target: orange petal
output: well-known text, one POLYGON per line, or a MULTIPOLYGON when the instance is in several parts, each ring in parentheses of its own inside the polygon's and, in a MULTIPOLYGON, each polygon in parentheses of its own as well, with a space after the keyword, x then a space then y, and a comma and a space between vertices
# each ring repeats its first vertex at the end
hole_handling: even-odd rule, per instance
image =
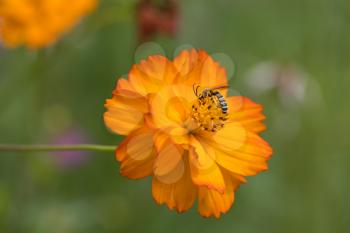
POLYGON ((132 85, 138 93, 144 96, 149 94, 158 92, 161 87, 167 84, 171 83, 176 76, 176 70, 173 65, 166 57, 159 55, 151 56, 146 60, 142 60, 140 64, 133 66, 129 73, 129 79, 132 85))
POLYGON ((120 88, 125 84, 118 84, 121 83, 125 83, 125 80, 119 80, 118 82, 117 91, 114 91, 112 99, 107 99, 105 106, 107 110, 104 115, 104 121, 107 127, 116 133, 123 135, 127 135, 132 131, 142 126, 144 122, 144 114, 148 112, 148 104, 145 98, 132 91, 120 88), (125 91, 119 92, 118 89, 121 89, 125 91))
POLYGON ((259 172, 263 171, 267 169, 267 161, 272 154, 272 150, 268 144, 264 140, 254 133, 247 131, 243 131, 237 123, 227 123, 225 127, 213 136, 203 136, 203 134, 201 139, 203 143, 214 148, 215 152, 214 154, 215 160, 219 165, 238 175, 247 176, 255 175, 259 172))
POLYGON ((242 153, 237 152, 229 154, 224 152, 220 150, 216 150, 216 162, 222 166, 223 167, 236 174, 244 176, 250 176, 255 175, 260 172, 263 171, 267 170, 268 166, 267 165, 267 161, 263 158, 258 157, 254 157, 248 154, 242 153), (246 160, 245 156, 250 157, 250 161, 246 161, 246 160))
POLYGON ((214 189, 221 193, 223 193, 225 189, 225 183, 222 174, 213 157, 215 152, 211 149, 213 148, 208 147, 202 143, 192 136, 191 139, 191 147, 189 151, 189 159, 192 179, 194 183, 199 186, 205 186, 210 189, 214 189))
POLYGON ((167 144, 169 141, 170 136, 162 131, 160 130, 156 131, 155 131, 153 139, 154 140, 155 148, 157 149, 157 153, 159 153, 164 147, 166 142, 167 144))
POLYGON ((165 111, 170 120, 171 120, 179 124, 182 124, 187 118, 189 114, 189 111, 191 107, 189 102, 185 99, 180 97, 174 96, 173 98, 169 99, 168 103, 165 106, 165 111))
POLYGON ((225 184, 226 184, 226 188, 223 193, 219 193, 218 191, 204 187, 200 187, 198 191, 198 209, 201 215, 205 217, 209 217, 214 216, 219 219, 221 213, 225 213, 229 210, 232 205, 234 201, 234 192, 238 187, 240 183, 237 179, 232 179, 228 174, 224 174, 225 184))
POLYGON ((138 93, 136 91, 131 84, 129 80, 124 79, 120 78, 121 79, 118 79, 116 88, 115 89, 113 92, 113 94, 120 94, 125 95, 131 97, 143 97, 138 93))
POLYGON ((117 106, 118 108, 125 109, 129 109, 131 108, 138 111, 142 113, 147 113, 149 112, 149 108, 147 100, 144 97, 131 95, 127 95, 114 92, 111 100, 113 101, 114 106, 117 106))
POLYGON ((214 61, 212 57, 208 56, 204 61, 201 70, 200 76, 200 80, 199 84, 204 87, 214 87, 227 85, 227 78, 226 71, 219 63, 219 62, 214 61))
POLYGON ((199 85, 205 88, 211 88, 219 86, 227 85, 227 79, 226 70, 217 62, 212 59, 205 51, 201 50, 198 51, 193 49, 192 50, 186 51, 181 52, 175 59, 173 63, 178 71, 179 75, 176 80, 176 82, 183 83, 183 82, 190 86, 195 85, 199 85))
POLYGON ((185 165, 184 172, 181 178, 177 182, 173 183, 168 183, 164 182, 158 177, 153 177, 152 184, 152 193, 155 200, 158 204, 166 204, 170 210, 175 208, 178 212, 183 212, 189 209, 193 204, 196 198, 197 194, 197 190, 193 184, 191 180, 190 174, 188 166, 185 165))
POLYGON ((108 110, 104 115, 104 121, 107 127, 112 131, 118 134, 122 135, 126 135, 130 133, 132 131, 142 126, 143 122, 143 113, 136 109, 131 109, 133 108, 128 109, 122 108, 112 100, 107 100, 105 106, 108 110))
MULTIPOLYGON (((193 70, 201 60, 203 60, 207 57, 207 53, 198 54, 197 50, 193 49, 189 50, 184 50, 175 58, 173 62, 181 78, 187 77, 188 74, 193 71, 193 70)), ((181 80, 176 80, 179 81, 181 80)))
MULTIPOLYGON (((179 163, 183 163, 182 162, 183 149, 181 147, 177 146, 174 144, 169 140, 168 139, 167 143, 163 144, 162 148, 161 148, 157 157, 155 161, 154 168, 154 175, 157 176, 163 176, 168 174, 172 171, 177 167, 179 163)), ((179 177, 180 177, 184 174, 180 174, 179 177)))
POLYGON ((116 159, 121 162, 121 166, 120 170, 122 175, 132 179, 137 179, 142 178, 146 176, 152 175, 153 171, 152 169, 156 156, 156 151, 154 147, 153 140, 153 132, 146 128, 142 128, 135 131, 128 136, 118 147, 116 151, 116 159))
POLYGON ((247 131, 243 126, 238 123, 234 122, 229 122, 231 123, 226 123, 223 128, 213 135, 212 138, 214 140, 215 144, 219 146, 220 148, 224 148, 227 151, 232 151, 241 147, 246 143, 247 137, 248 132, 247 131))
POLYGON ((152 118, 151 122, 152 122, 153 127, 163 130, 166 133, 175 137, 186 137, 188 131, 184 128, 186 128, 186 121, 189 117, 191 110, 192 105, 191 102, 195 97, 193 93, 192 86, 180 85, 174 85, 161 89, 158 93, 151 96, 150 101, 150 110, 152 118))
POLYGON ((254 102, 248 98, 241 96, 235 96, 231 97, 228 97, 227 100, 229 112, 229 121, 239 122, 242 126, 246 128, 250 131, 257 133, 264 131, 266 127, 262 122, 266 117, 262 114, 263 106, 258 104, 254 102))

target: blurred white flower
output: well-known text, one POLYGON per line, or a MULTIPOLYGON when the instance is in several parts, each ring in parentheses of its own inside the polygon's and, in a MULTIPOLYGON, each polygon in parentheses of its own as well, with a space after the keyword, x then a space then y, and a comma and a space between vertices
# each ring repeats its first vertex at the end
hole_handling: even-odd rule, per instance
POLYGON ((268 61, 257 64, 247 73, 246 82, 249 88, 257 95, 262 95, 268 92, 276 90, 282 104, 288 107, 291 107, 297 104, 303 103, 305 98, 305 94, 309 79, 309 75, 302 69, 298 66, 293 64, 283 64, 272 61, 268 61))
POLYGON ((318 111, 323 104, 322 92, 318 81, 315 79, 307 72, 299 66, 292 63, 281 63, 274 61, 264 61, 252 67, 246 74, 245 81, 250 94, 260 98, 264 95, 277 98, 277 105, 274 105, 270 110, 270 118, 272 122, 272 130, 279 135, 279 140, 288 140, 297 137, 301 129, 301 123, 300 108, 304 108, 310 111, 318 111))

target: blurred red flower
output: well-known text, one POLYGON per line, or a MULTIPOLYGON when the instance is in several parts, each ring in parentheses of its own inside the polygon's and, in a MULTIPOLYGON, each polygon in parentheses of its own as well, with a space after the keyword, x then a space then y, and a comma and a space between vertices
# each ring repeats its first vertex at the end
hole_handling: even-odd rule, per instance
POLYGON ((158 34, 163 34, 171 37, 175 36, 178 28, 179 14, 178 5, 176 0, 165 0, 158 3, 152 0, 140 0, 137 5, 136 12, 136 17, 138 34, 138 38, 139 42, 143 42, 151 40, 158 34))

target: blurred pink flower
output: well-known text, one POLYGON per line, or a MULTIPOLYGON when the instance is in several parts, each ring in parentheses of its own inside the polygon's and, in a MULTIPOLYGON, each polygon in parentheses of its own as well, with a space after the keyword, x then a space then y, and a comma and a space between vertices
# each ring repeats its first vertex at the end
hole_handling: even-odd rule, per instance
MULTIPOLYGON (((85 163, 89 158, 89 152, 83 151, 63 151, 61 152, 52 152, 53 158, 55 163, 59 168, 66 169, 78 167, 85 163)), ((87 135, 81 130, 72 128, 65 131, 57 136, 53 139, 52 143, 56 145, 71 144, 83 144, 88 142, 88 138, 87 135)))

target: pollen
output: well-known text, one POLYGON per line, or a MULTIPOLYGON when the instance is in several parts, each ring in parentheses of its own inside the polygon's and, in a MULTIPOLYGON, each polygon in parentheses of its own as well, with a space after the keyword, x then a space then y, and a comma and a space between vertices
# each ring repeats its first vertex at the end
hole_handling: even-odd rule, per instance
POLYGON ((196 102, 192 105, 192 109, 191 116, 198 124, 200 129, 212 132, 216 132, 224 127, 225 123, 227 120, 227 112, 223 111, 222 107, 217 97, 211 93, 205 96, 201 95, 196 102))

